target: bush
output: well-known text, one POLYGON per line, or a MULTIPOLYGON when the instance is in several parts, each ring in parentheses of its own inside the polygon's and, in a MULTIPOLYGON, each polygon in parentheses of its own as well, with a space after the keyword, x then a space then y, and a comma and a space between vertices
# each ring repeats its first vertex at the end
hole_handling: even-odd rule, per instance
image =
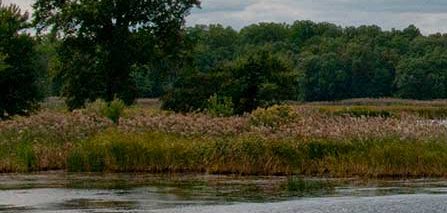
POLYGON ((95 101, 95 102, 87 104, 86 107, 87 112, 88 112, 94 113, 101 116, 106 117, 113 121, 117 125, 121 116, 126 106, 124 102, 122 100, 118 99, 114 99, 112 102, 108 103, 101 99, 99 99, 95 101))
POLYGON ((247 58, 242 58, 234 63, 230 64, 224 72, 227 72, 229 76, 225 83, 223 83, 221 94, 232 97, 235 108, 235 114, 241 114, 251 112, 259 107, 268 107, 282 102, 282 101, 294 99, 296 95, 294 91, 297 84, 297 74, 289 64, 268 50, 262 49, 248 54, 247 58))
POLYGON ((267 50, 259 50, 247 54, 249 55, 234 62, 230 62, 210 72, 206 73, 196 71, 183 73, 174 85, 172 89, 167 92, 163 99, 163 108, 180 112, 188 112, 202 110, 208 107, 208 101, 209 97, 216 93, 222 96, 231 98, 235 114, 243 114, 247 112, 251 112, 259 107, 268 107, 286 100, 294 99, 296 95, 294 91, 297 84, 297 74, 289 64, 285 62, 267 50))
POLYGON ((234 105, 231 97, 225 97, 221 98, 216 94, 215 94, 208 99, 208 105, 207 112, 213 116, 218 117, 226 117, 230 116, 234 114, 234 105))
POLYGON ((252 125, 257 126, 261 126, 275 128, 280 126, 291 121, 296 118, 297 115, 295 113, 292 107, 287 105, 274 105, 274 106, 266 109, 264 108, 260 108, 253 112, 252 113, 250 117, 250 121, 252 125))
POLYGON ((215 77, 211 76, 210 74, 193 71, 187 71, 183 72, 174 84, 172 88, 168 90, 161 100, 163 109, 170 110, 177 112, 191 112, 196 111, 203 110, 207 108, 207 101, 210 96, 217 92, 217 88, 219 84, 215 77))

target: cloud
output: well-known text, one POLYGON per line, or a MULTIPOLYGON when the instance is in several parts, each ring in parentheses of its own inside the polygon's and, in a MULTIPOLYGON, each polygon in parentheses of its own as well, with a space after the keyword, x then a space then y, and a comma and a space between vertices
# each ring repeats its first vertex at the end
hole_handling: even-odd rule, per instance
MULTIPOLYGON (((285 22, 290 23, 296 20, 312 20, 318 22, 326 21, 344 26, 348 26, 369 25, 374 24, 380 26, 385 29, 395 28, 400 29, 404 28, 411 24, 415 24, 425 33, 433 33, 440 32, 447 33, 447 0, 202 0, 202 9, 194 9, 188 19, 188 25, 218 23, 231 26, 238 29, 250 24, 261 22, 285 22)), ((13 3, 17 4, 27 11, 31 11, 31 5, 35 0, 3 0, 5 4, 13 3)))
POLYGON ((238 29, 249 24, 260 22, 285 22, 290 23, 296 20, 311 20, 319 22, 325 21, 345 26, 371 25, 373 24, 378 25, 385 29, 395 28, 400 29, 404 28, 411 24, 417 25, 424 33, 447 32, 447 0, 317 0, 266 0, 248 1, 248 3, 241 4, 239 8, 227 9, 221 5, 230 5, 239 1, 229 0, 204 0, 201 11, 195 9, 192 14, 188 19, 189 25, 200 24, 219 23, 232 26, 238 29))
POLYGON ((32 11, 32 9, 31 5, 33 4, 34 0, 3 0, 3 4, 15 4, 22 8, 22 10, 30 12, 32 11))

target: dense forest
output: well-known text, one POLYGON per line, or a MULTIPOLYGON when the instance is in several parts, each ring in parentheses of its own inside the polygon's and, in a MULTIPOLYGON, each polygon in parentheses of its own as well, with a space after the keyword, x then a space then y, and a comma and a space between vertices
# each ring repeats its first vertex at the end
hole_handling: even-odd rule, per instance
POLYGON ((230 114, 240 114, 287 100, 302 101, 329 101, 353 98, 374 97, 395 97, 413 99, 447 99, 447 34, 423 35, 417 27, 410 26, 402 30, 383 30, 378 26, 343 27, 328 23, 315 23, 311 21, 297 21, 291 24, 279 23, 261 23, 248 26, 238 30, 220 25, 186 27, 185 18, 193 7, 199 6, 201 2, 192 0, 154 2, 150 1, 115 1, 114 5, 107 1, 73 1, 37 0, 34 6, 34 13, 31 17, 15 6, 0 5, 0 117, 28 113, 37 107, 40 100, 51 95, 64 97, 70 109, 82 108, 85 103, 101 99, 108 101, 118 98, 131 105, 137 98, 161 98, 164 108, 181 112, 211 109, 230 114))

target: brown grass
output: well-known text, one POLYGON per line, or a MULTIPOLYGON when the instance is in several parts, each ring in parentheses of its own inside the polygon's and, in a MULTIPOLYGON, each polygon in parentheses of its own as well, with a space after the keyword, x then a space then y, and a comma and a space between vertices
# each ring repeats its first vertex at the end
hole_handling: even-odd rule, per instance
POLYGON ((260 109, 248 115, 220 118, 201 113, 181 114, 162 111, 149 107, 133 107, 126 109, 119 123, 115 124, 106 118, 84 110, 73 112, 65 112, 44 110, 29 117, 17 117, 12 120, 0 122, 0 172, 19 172, 61 169, 72 171, 145 172, 194 172, 256 174, 293 174, 341 177, 361 176, 370 177, 397 176, 403 177, 424 176, 447 176, 447 125, 441 120, 434 120, 412 112, 399 112, 399 116, 355 116, 335 113, 340 106, 323 106, 334 112, 321 111, 322 106, 292 105, 260 109))

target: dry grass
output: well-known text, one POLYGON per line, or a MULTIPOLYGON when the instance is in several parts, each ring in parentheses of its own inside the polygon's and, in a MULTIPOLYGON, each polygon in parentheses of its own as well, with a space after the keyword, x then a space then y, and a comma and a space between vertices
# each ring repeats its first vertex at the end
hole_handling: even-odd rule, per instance
POLYGON ((372 98, 360 98, 358 99, 350 99, 332 102, 319 102, 305 103, 308 105, 325 105, 332 106, 336 105, 351 106, 361 105, 366 106, 403 106, 426 106, 443 107, 447 107, 447 100, 443 99, 435 100, 411 100, 407 99, 387 98, 378 98, 380 99, 372 98))
POLYGON ((396 176, 447 176, 447 125, 442 121, 433 120, 412 111, 399 112, 398 109, 411 108, 411 106, 401 106, 395 109, 399 116, 384 116, 380 115, 360 116, 332 113, 338 110, 340 106, 324 106, 295 105, 291 106, 276 106, 269 109, 261 109, 241 117, 218 118, 201 113, 179 114, 161 111, 152 107, 133 107, 126 109, 119 123, 115 124, 106 118, 85 111, 65 112, 45 110, 30 117, 17 117, 12 120, 0 122, 0 172, 16 172, 61 169, 72 171, 97 171, 120 172, 132 171, 145 172, 194 172, 256 174, 297 174, 340 177, 361 176, 369 177, 396 176), (325 107, 333 112, 322 111, 320 107, 325 107))

